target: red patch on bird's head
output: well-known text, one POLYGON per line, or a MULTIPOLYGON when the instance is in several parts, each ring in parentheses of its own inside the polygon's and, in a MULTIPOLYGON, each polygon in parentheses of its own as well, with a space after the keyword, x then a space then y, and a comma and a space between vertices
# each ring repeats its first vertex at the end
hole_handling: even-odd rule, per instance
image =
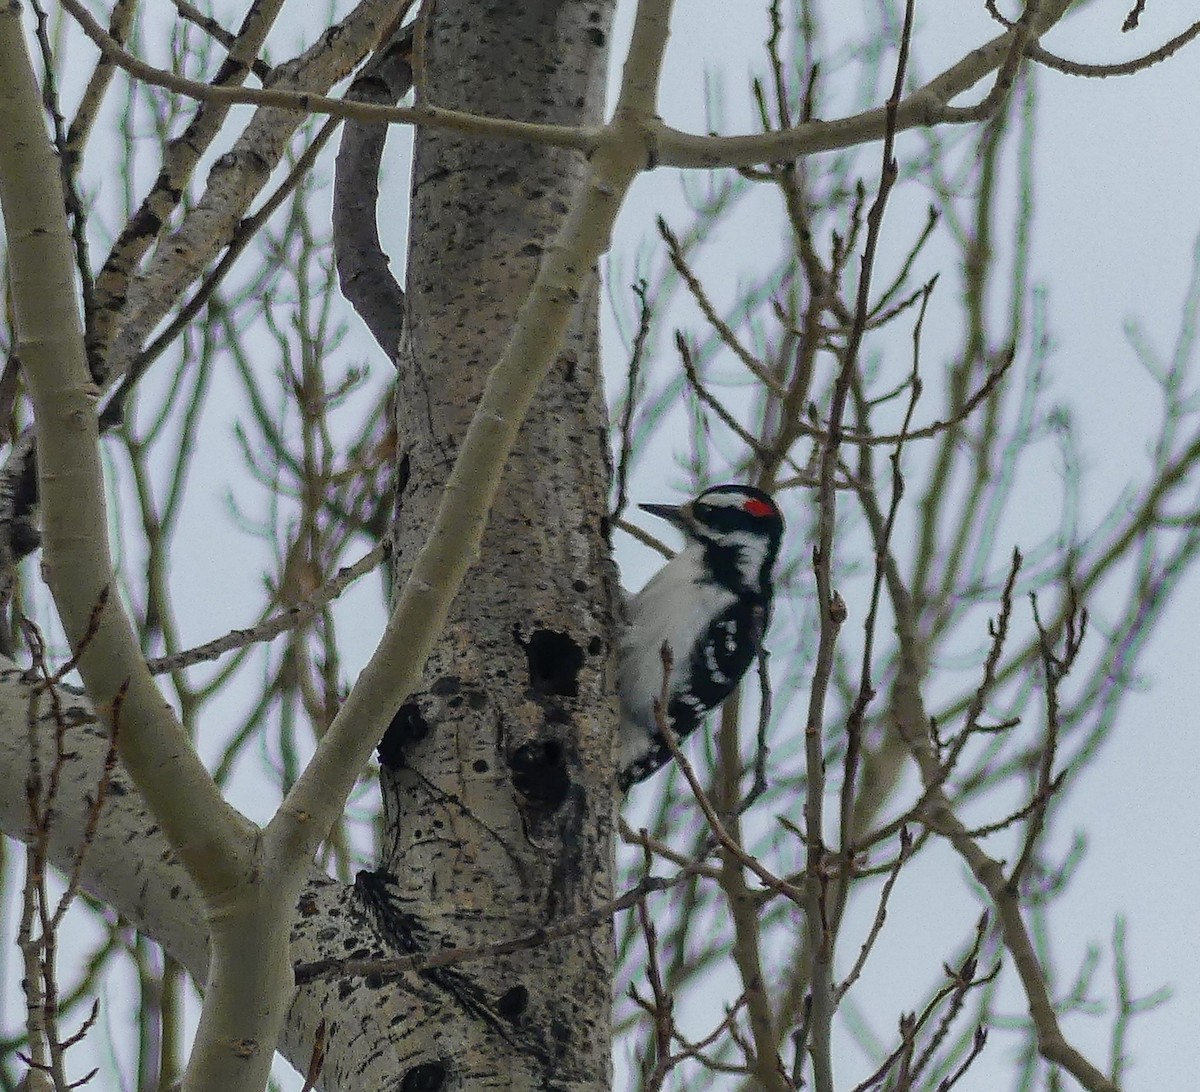
POLYGON ((772 504, 757 498, 750 498, 743 503, 742 508, 747 514, 758 517, 766 517, 773 516, 776 510, 772 504))

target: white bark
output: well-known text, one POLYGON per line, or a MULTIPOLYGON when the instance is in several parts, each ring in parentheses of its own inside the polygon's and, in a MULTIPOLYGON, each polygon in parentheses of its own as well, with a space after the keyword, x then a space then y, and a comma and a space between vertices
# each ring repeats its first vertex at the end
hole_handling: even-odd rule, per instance
MULTIPOLYGON (((198 200, 175 229, 165 232, 144 267, 135 273, 112 325, 111 340, 95 348, 106 355, 105 364, 109 377, 119 377, 133 362, 150 333, 178 302, 186 290, 201 277, 225 245, 280 161, 304 114, 262 108, 255 115, 229 151, 218 159, 198 200)), ((275 68, 271 87, 296 91, 325 91, 347 75, 376 43, 396 11, 395 0, 366 0, 297 58, 275 68)))
MULTIPOLYGON (((118 766, 112 775, 96 832, 83 855, 82 888, 114 909, 186 967, 201 987, 208 973, 208 939, 202 904, 194 887, 126 772, 118 766)), ((297 991, 279 1049, 301 1071, 308 1064, 318 1024, 323 1018, 335 1022, 329 1033, 323 1083, 324 1089, 387 1089, 402 1068, 393 1019, 407 1030, 418 1024, 433 990, 419 974, 402 978, 403 989, 371 979, 337 978, 316 982, 297 991)), ((59 792, 55 802, 48 855, 57 868, 68 873, 79 853, 108 747, 108 732, 81 694, 59 688, 67 728, 59 792)), ((313 867, 310 871, 291 924, 292 958, 297 963, 386 953, 389 945, 354 887, 345 887, 313 867)), ((0 756, 0 831, 24 841, 31 835, 24 787, 30 759, 28 719, 32 707, 36 717, 40 764, 45 774, 53 763, 54 722, 44 697, 31 707, 35 692, 24 672, 0 658, 0 756)))

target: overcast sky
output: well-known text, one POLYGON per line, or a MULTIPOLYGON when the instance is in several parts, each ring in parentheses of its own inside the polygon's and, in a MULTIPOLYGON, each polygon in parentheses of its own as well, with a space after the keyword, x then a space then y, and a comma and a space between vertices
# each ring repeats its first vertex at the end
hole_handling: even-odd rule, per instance
MULTIPOLYGON (((1199 43, 1166 63, 1132 78, 1084 81, 1047 73, 1040 74, 1034 275, 1049 286, 1055 349, 1051 371, 1054 391, 1076 411, 1088 478, 1083 519, 1095 521, 1115 503, 1124 485, 1142 471, 1156 427, 1157 395, 1124 340, 1125 324, 1135 318, 1165 354, 1174 342, 1200 224, 1200 169, 1195 136, 1200 108, 1199 43)), ((1053 925, 1062 976, 1070 978, 1089 943, 1107 952, 1115 915, 1127 914, 1134 986, 1141 993, 1169 984, 1176 993, 1169 1005, 1135 1022, 1127 1092, 1163 1092, 1193 1088, 1200 1068, 1200 829, 1194 784, 1200 765, 1200 737, 1195 724, 1197 579, 1182 586, 1143 662, 1148 686, 1125 703, 1116 735, 1071 798, 1063 844, 1075 828, 1089 832, 1089 852, 1053 925)), ((678 0, 661 110, 671 124, 703 131, 704 72, 722 74, 727 132, 752 127, 745 73, 760 62, 767 20, 753 0, 678 0)), ((245 561, 246 538, 228 523, 223 493, 239 456, 227 435, 213 435, 192 485, 207 507, 195 513, 190 550, 177 564, 222 559, 220 581, 183 619, 184 640, 192 644, 251 621, 246 609, 258 593, 260 574, 245 561)), ((893 917, 897 923, 921 923, 903 942, 920 975, 910 991, 903 963, 881 959, 875 978, 885 1012, 913 1004, 930 968, 947 956, 936 941, 959 934, 974 911, 961 878, 951 891, 914 883, 898 885, 893 917)), ((1131 3, 1097 1, 1045 43, 1064 55, 1094 61, 1122 59, 1157 45, 1185 27, 1188 15, 1178 0, 1148 0, 1140 32, 1122 37, 1117 31, 1131 3)), ((916 66, 930 76, 996 32, 980 0, 919 0, 916 66)), ((619 224, 613 259, 628 263, 660 212, 670 220, 681 199, 678 175, 662 170, 638 182, 619 224)), ((1005 1089, 1012 1038, 995 1037, 966 1089, 1005 1089)), ((731 277, 750 272, 781 244, 766 222, 727 258, 731 277)), ((248 770, 235 784, 233 801, 256 820, 265 820, 274 804, 248 770)), ((658 463, 657 477, 643 472, 633 483, 634 500, 671 500, 679 477, 658 463)), ((1103 1066, 1109 1023, 1069 1021, 1068 1035, 1103 1066)), ((640 585, 658 562, 626 541, 618 546, 628 585, 640 585)), ((348 594, 346 617, 377 610, 379 584, 369 577, 348 594)), ((392 193, 401 201, 409 141, 400 133, 390 141, 392 193)), ((1032 528, 1056 520, 1057 482, 1023 513, 1032 528)), ((396 217, 384 217, 383 234, 399 270, 406 233, 396 217)), ((346 353, 386 367, 357 326, 346 353)), ((625 363, 607 311, 605 334, 616 384, 625 363)), ((613 63, 619 65, 632 8, 622 5, 613 63)), ((347 666, 370 653, 365 642, 347 647, 347 666)), ((856 1073, 861 1065, 847 1046, 839 1072, 856 1073)), ((1006 528, 1018 545, 1029 527, 1006 528)), ((712 290, 733 293, 734 281, 712 290)))
MULTIPOLYGON (((1158 430, 1159 396, 1125 340, 1126 323, 1136 320, 1165 357, 1174 346, 1200 228, 1200 157, 1194 137, 1200 99, 1200 43, 1138 76, 1092 81, 1039 72, 1033 277, 1048 286, 1054 351, 1049 372, 1055 398, 1070 403, 1081 436, 1085 478, 1083 522, 1096 523, 1146 469, 1146 453, 1158 430)), ((1200 751, 1196 704, 1199 579, 1182 584, 1141 664, 1146 687, 1125 701, 1114 737, 1077 787, 1053 844, 1061 853, 1077 829, 1088 833, 1088 855, 1052 921, 1058 975, 1069 982, 1092 943, 1104 953, 1093 995, 1111 999, 1111 937, 1116 914, 1126 915, 1134 989, 1141 995, 1168 984, 1175 993, 1168 1005, 1134 1021, 1126 1088, 1131 1092, 1193 1088, 1200 1068, 1200 820, 1195 791, 1200 751)), ((766 19, 751 3, 740 3, 736 20, 716 0, 681 0, 677 8, 660 112, 671 125, 703 131, 704 68, 724 74, 726 132, 752 125, 745 71, 760 71, 766 19)), ((961 879, 953 889, 900 884, 888 921, 902 931, 908 960, 883 955, 875 979, 883 1012, 913 1005, 946 936, 959 936, 971 910, 961 879)), ((1130 4, 1096 1, 1045 40, 1046 47, 1074 59, 1103 63, 1140 55, 1182 31, 1197 14, 1195 6, 1149 1, 1137 33, 1119 34, 1130 4)), ((919 0, 915 65, 930 77, 996 33, 980 2, 919 0)), ((655 214, 671 218, 680 201, 678 180, 665 170, 640 181, 622 217, 614 254, 629 253, 639 238, 653 238, 655 214)), ((1056 521, 1062 482, 1047 480, 1008 533, 1022 546, 1056 521)), ((964 1083, 967 1089, 1009 1089, 1014 1036, 994 1035, 981 1063, 964 1083)), ((1107 1066, 1108 1019, 1065 1021, 1068 1037, 1103 1068, 1107 1066)), ((732 276, 745 276, 772 246, 769 223, 746 233, 740 253, 720 252, 732 276)), ((658 562, 630 545, 627 581, 639 585, 658 562)), ((671 499, 645 475, 636 484, 636 499, 671 499)), ((852 1082, 863 1068, 847 1047, 838 1076, 852 1082)), ((1000 221, 995 245, 1011 242, 1000 221)), ((1020 996, 1013 991, 1010 1012, 1019 1013, 1020 996)), ((626 33, 631 8, 621 9, 626 33)))

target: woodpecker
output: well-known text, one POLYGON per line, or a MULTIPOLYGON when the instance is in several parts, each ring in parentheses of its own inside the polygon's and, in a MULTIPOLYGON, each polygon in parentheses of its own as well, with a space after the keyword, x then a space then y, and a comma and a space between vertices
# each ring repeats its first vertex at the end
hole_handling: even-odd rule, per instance
POLYGON ((783 534, 783 517, 770 495, 756 488, 729 483, 711 488, 683 506, 645 504, 642 509, 668 521, 684 533, 686 544, 628 603, 628 624, 620 643, 618 681, 621 718, 617 783, 623 792, 669 762, 671 754, 656 722, 653 703, 663 695, 664 667, 661 647, 666 643, 671 650, 672 666, 668 682, 666 716, 680 741, 698 727, 705 715, 728 698, 757 656, 767 627, 773 591, 772 572, 783 534))

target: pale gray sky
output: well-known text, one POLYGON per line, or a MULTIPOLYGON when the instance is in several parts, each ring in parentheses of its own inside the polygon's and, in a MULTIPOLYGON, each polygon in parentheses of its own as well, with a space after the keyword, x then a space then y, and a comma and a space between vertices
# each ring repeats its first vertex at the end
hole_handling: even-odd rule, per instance
MULTIPOLYGON (((1083 525, 1096 524, 1147 469, 1146 455, 1158 429, 1159 396, 1124 339, 1125 323, 1136 320, 1165 357, 1174 345, 1200 227, 1200 162, 1193 131, 1200 96, 1196 45, 1148 72, 1125 78, 1083 80, 1046 72, 1039 73, 1033 278, 1048 285, 1050 326, 1055 346, 1048 373, 1053 395, 1073 410, 1084 459, 1083 525)), ((1051 921, 1057 974, 1069 983, 1090 944, 1100 947, 1102 963, 1091 996, 1111 1001, 1111 938, 1115 916, 1126 915, 1132 982, 1140 994, 1168 984, 1175 994, 1167 1005, 1134 1021, 1126 1087, 1131 1092, 1191 1089, 1200 1070, 1200 848, 1200 817, 1193 789, 1200 753, 1193 694, 1200 677, 1196 664, 1198 580, 1195 575, 1181 585, 1141 663, 1146 686, 1124 702, 1114 737, 1074 790, 1053 844, 1062 853, 1077 830, 1088 834, 1088 854, 1051 921)), ((866 976, 878 1033, 890 1033, 899 1010, 918 1003, 921 989, 978 912, 956 862, 947 858, 915 868, 897 887, 887 922, 894 943, 882 945, 866 976)), ((681 0, 677 8, 660 112, 674 126, 703 130, 703 72, 721 72, 726 132, 752 126, 745 71, 762 72, 761 49, 768 29, 757 5, 738 3, 738 17, 712 0, 681 0)), ((1148 2, 1140 31, 1123 37, 1118 30, 1131 4, 1096 1, 1046 40, 1047 47, 1072 58, 1100 63, 1140 55, 1183 30, 1197 14, 1195 6, 1148 2)), ((930 77, 996 32, 982 5, 954 0, 919 0, 916 71, 930 77)), ((720 299, 778 250, 758 204, 723 239, 719 257, 704 268, 728 270, 729 284, 708 284, 720 299)), ((627 264, 636 239, 654 237, 654 215, 680 208, 679 182, 667 171, 641 179, 623 214, 614 254, 627 264)), ((1026 508, 1000 531, 1027 548, 1057 518, 1061 482, 1052 475, 1025 488, 1026 508)), ((1016 1036, 997 1033, 963 1086, 968 1089, 1010 1089, 1016 1036)), ((1109 1020, 1066 1019, 1067 1036, 1104 1068, 1107 1064, 1109 1020)), ((666 499, 681 475, 668 469, 666 484, 644 474, 635 482, 635 499, 666 499)), ((853 1048, 843 1042, 838 1087, 848 1087, 867 1072, 853 1048)), ((627 583, 639 585, 658 562, 634 545, 627 583)), ((931 310, 923 360, 935 361, 939 339, 935 305, 931 310)), ((707 1027, 737 991, 714 992, 707 1027)), ((995 246, 1011 244, 999 217, 995 246)), ((1017 1015, 1022 999, 1014 989, 1007 1010, 1017 1015)), ((621 9, 627 34, 630 5, 621 9)), ((898 201, 889 215, 906 216, 898 201)))
MULTIPOLYGON (((1048 285, 1055 348, 1050 371, 1054 392, 1076 412, 1087 472, 1083 521, 1096 522, 1145 467, 1145 452, 1156 431, 1157 395, 1123 339, 1125 321, 1135 317, 1165 354, 1175 338, 1200 223, 1200 167, 1195 134, 1198 44, 1152 71, 1124 79, 1084 81, 1046 73, 1040 76, 1034 276, 1048 285)), ((1194 711, 1197 579, 1182 585, 1143 661, 1148 687, 1126 701, 1115 736, 1072 794, 1060 840, 1078 829, 1089 833, 1089 852, 1053 922, 1059 975, 1069 978, 1093 942, 1107 955, 1115 915, 1127 915, 1133 983, 1141 993, 1167 983, 1176 993, 1170 1004, 1135 1022, 1127 1092, 1191 1089, 1200 1070, 1200 849, 1200 822, 1193 783, 1200 766, 1200 740, 1194 711)), ((882 947, 866 973, 879 1032, 888 1033, 897 1012, 916 1003, 929 977, 978 913, 956 861, 915 862, 898 885, 891 910, 897 937, 882 947)), ((766 16, 754 0, 678 0, 662 104, 668 122, 703 130, 704 72, 721 73, 727 132, 751 128, 746 72, 760 63, 766 16)), ((205 590, 201 602, 182 601, 185 642, 200 641, 249 622, 260 578, 247 538, 230 524, 221 505, 239 455, 227 432, 212 432, 192 480, 196 501, 179 541, 190 553, 178 560, 181 571, 195 560, 205 590)), ((1132 0, 1097 0, 1046 43, 1079 60, 1113 60, 1139 53, 1177 33, 1195 14, 1195 6, 1149 0, 1139 33, 1123 38, 1116 32, 1132 0)), ((919 0, 916 65, 928 77, 995 32, 979 0, 919 0)), ((725 299, 781 248, 769 198, 756 196, 721 255, 730 280, 711 289, 725 299)), ((654 217, 680 207, 679 179, 662 170, 640 181, 619 222, 613 255, 626 271, 641 240, 654 237, 654 217)), ((1014 1038, 998 1033, 963 1088, 1007 1090, 1014 1038)), ((1002 529, 1019 545, 1034 537, 1058 504, 1058 482, 1051 477, 1031 495, 1024 519, 1002 529)), ((1109 1022, 1071 1019, 1065 1029, 1085 1053, 1104 1064, 1109 1022)), ((273 808, 252 768, 236 779, 232 801, 259 821, 273 808)), ((679 476, 666 462, 632 482, 634 500, 668 500, 679 476)), ((379 584, 370 577, 350 591, 339 612, 358 619, 378 610, 379 584)), ((403 210, 408 138, 398 132, 391 142, 390 197, 403 210)), ((626 541, 617 543, 628 586, 638 586, 658 562, 626 541)), ((345 360, 369 359, 385 383, 388 367, 354 321, 345 360)), ((384 212, 381 226, 396 269, 402 268, 404 225, 384 212)), ((862 1076, 863 1063, 851 1045, 841 1043, 838 1086, 862 1076)), ((624 365, 610 317, 605 314, 615 390, 624 365)), ((613 57, 619 63, 633 7, 622 4, 613 57)), ((346 648, 348 670, 371 651, 365 633, 346 648)), ((212 750, 225 739, 219 709, 212 716, 212 750)), ((122 1027, 119 991, 106 1018, 122 1027)), ((938 332, 930 321, 929 359, 936 359, 938 332)), ((285 1065, 285 1087, 300 1087, 285 1065)))

